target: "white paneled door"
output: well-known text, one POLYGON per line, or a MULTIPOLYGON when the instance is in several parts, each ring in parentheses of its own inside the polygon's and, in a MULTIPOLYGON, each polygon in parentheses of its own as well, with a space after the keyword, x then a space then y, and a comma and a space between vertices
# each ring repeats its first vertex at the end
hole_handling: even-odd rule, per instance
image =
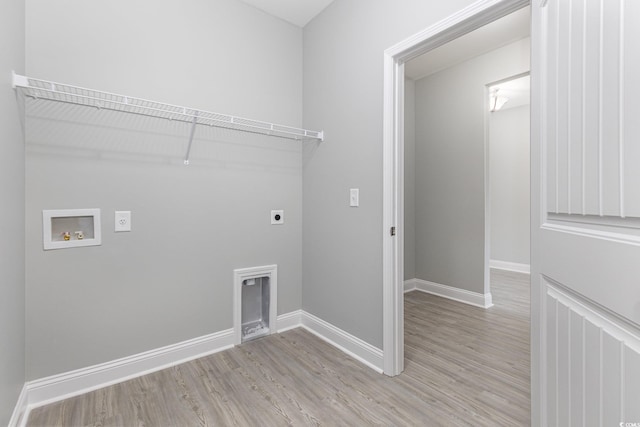
POLYGON ((532 303, 533 426, 601 426, 640 425, 640 0, 539 0, 532 4, 532 303))

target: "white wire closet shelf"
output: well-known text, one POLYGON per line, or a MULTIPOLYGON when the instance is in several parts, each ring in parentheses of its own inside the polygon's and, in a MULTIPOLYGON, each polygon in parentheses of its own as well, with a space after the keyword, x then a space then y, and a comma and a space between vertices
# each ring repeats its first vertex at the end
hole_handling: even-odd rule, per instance
POLYGON ((323 131, 314 131, 224 114, 206 111, 127 96, 90 89, 18 75, 13 73, 13 87, 22 91, 26 97, 86 106, 97 108, 185 122, 192 124, 187 151, 184 162, 189 165, 189 157, 196 125, 204 125, 283 138, 295 140, 313 140, 324 141, 323 131))

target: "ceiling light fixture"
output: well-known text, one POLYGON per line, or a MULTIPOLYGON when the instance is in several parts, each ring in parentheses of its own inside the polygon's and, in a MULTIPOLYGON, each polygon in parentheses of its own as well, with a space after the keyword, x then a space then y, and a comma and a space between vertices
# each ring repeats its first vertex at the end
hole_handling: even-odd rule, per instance
POLYGON ((499 111, 504 105, 506 103, 509 101, 509 98, 503 96, 499 96, 498 93, 499 89, 495 89, 491 91, 489 107, 490 111, 493 112, 499 111))

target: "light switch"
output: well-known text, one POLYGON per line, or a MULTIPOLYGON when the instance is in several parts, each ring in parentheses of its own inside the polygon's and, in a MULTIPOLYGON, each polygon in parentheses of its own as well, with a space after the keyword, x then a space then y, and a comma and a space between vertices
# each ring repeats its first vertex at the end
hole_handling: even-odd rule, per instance
POLYGON ((357 188, 354 188, 350 189, 350 206, 353 207, 358 207, 359 205, 359 189, 357 188))
POLYGON ((131 231, 131 211, 115 211, 115 232, 126 232, 131 231))

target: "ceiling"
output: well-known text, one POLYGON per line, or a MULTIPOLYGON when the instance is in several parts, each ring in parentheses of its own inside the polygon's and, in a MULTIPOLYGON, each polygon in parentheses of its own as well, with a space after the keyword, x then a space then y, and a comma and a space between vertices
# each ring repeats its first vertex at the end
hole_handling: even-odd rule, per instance
MULTIPOLYGON (((412 60, 405 64, 405 76, 411 79, 417 80, 467 60, 473 57, 478 56, 529 36, 530 32, 530 7, 526 7, 517 11, 426 53, 412 60)), ((243 2, 274 16, 298 26, 303 27, 335 0, 240 0, 243 2)))
POLYGON ((526 37, 530 36, 530 7, 526 7, 515 12, 428 52, 410 61, 405 64, 405 76, 411 79, 417 80, 472 58, 486 53, 526 37))
POLYGON ((330 4, 335 0, 240 0, 245 3, 253 6, 271 15, 282 19, 302 28, 330 4))

